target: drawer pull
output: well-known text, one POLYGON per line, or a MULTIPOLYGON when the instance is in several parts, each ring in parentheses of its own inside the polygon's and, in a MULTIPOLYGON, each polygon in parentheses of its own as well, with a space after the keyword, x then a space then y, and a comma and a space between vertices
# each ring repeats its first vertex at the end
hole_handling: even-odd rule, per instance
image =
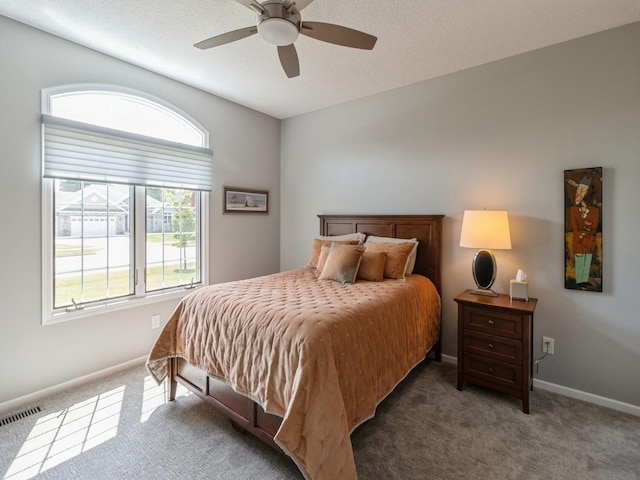
POLYGON ((494 369, 491 367, 489 367, 488 370, 488 372, 492 374, 494 373, 494 369))
POLYGON ((488 324, 492 326, 494 325, 494 321, 490 319, 489 321, 488 319, 488 324))
POLYGON ((492 350, 493 348, 494 350, 494 345, 490 343, 488 344, 488 348, 492 350))

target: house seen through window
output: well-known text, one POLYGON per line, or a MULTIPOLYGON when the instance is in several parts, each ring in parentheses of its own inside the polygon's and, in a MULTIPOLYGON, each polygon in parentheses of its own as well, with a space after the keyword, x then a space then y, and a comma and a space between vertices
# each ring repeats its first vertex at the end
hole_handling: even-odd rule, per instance
POLYGON ((45 214, 52 237, 45 239, 45 250, 52 254, 46 263, 50 281, 45 286, 46 311, 45 320, 95 307, 105 307, 120 301, 193 287, 203 282, 204 274, 203 257, 206 219, 203 213, 204 198, 211 185, 211 152, 208 148, 208 133, 176 109, 140 93, 114 89, 84 88, 49 89, 43 93, 44 181, 49 210, 45 214))

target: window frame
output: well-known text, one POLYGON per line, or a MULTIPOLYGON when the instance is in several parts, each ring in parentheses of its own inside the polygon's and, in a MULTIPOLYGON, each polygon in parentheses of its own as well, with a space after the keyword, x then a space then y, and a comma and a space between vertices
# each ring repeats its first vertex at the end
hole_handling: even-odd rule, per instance
MULTIPOLYGON (((133 257, 131 260, 137 281, 133 294, 94 302, 89 302, 80 309, 54 309, 55 219, 54 185, 55 179, 41 177, 42 191, 42 325, 49 325, 72 320, 90 317, 116 311, 181 298, 194 289, 209 285, 209 191, 198 191, 200 198, 199 236, 201 281, 193 286, 180 286, 147 292, 145 283, 146 251, 146 217, 145 194, 147 186, 134 184, 132 201, 133 211, 131 229, 134 233, 133 257)), ((124 87, 104 84, 76 84, 52 87, 42 90, 42 113, 51 114, 51 97, 62 93, 83 92, 92 90, 137 97, 159 105, 168 110, 171 114, 180 116, 203 134, 203 146, 209 148, 209 132, 185 112, 165 101, 147 93, 124 87)), ((41 145, 43 149, 44 135, 43 131, 41 145)))

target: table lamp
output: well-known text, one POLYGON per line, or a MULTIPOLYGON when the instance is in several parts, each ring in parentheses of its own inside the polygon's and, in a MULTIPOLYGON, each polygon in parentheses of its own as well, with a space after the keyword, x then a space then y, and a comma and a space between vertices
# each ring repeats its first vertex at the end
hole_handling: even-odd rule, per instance
POLYGON ((464 210, 460 242, 460 246, 479 249, 472 260, 472 271, 474 279, 478 288, 471 293, 489 296, 499 296, 490 289, 494 282, 497 271, 496 261, 491 249, 511 249, 511 242, 507 210, 494 211, 482 210, 464 210))

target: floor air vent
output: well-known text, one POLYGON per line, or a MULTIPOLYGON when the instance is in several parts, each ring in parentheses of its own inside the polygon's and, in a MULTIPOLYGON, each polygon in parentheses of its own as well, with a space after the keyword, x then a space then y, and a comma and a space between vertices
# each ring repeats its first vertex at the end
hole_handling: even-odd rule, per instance
POLYGON ((35 406, 37 407, 30 408, 26 410, 16 413, 0 419, 0 427, 4 426, 35 414, 41 412, 42 408, 39 406, 35 406))

